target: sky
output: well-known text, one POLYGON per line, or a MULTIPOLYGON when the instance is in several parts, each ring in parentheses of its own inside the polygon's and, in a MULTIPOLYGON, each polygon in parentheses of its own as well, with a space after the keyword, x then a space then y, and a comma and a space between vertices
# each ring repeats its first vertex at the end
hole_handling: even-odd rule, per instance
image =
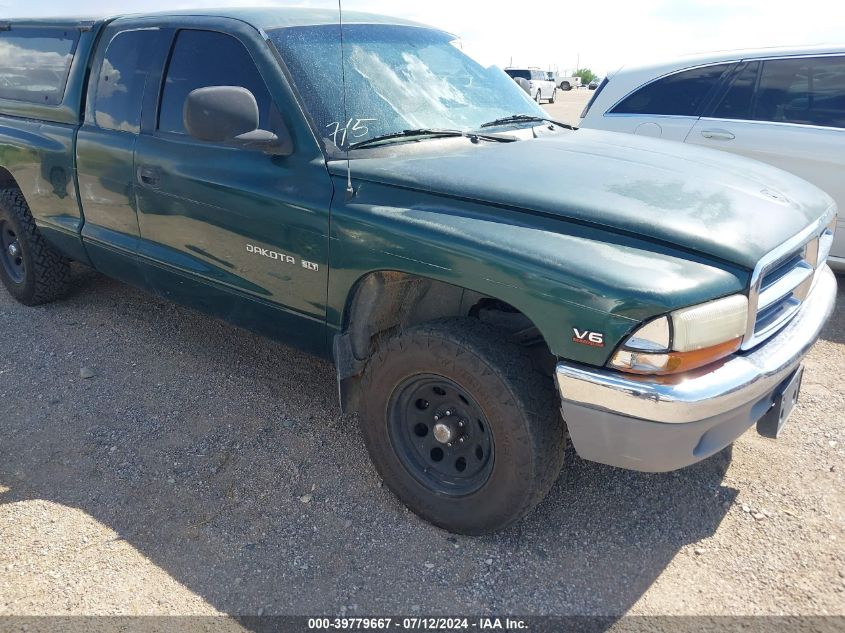
MULTIPOLYGON (((504 2, 500 0, 343 0, 343 9, 375 12, 415 20, 442 28, 461 37, 467 52, 486 65, 528 65, 563 71, 573 69, 580 60, 580 67, 588 67, 601 76, 624 65, 669 59, 684 54, 730 49, 832 43, 845 44, 845 2, 838 0, 729 0, 604 0, 600 3, 527 0, 504 2)), ((337 8, 337 0, 72 0, 72 14, 93 16, 183 8, 223 6, 277 5, 337 8)), ((68 0, 0 0, 0 18, 67 16, 68 0)))

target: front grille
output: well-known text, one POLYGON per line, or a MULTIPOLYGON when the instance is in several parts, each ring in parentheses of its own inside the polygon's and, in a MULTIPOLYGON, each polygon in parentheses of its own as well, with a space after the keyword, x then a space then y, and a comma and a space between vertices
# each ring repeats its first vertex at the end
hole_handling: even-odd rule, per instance
POLYGON ((779 331, 796 313, 811 291, 818 272, 825 264, 833 241, 833 227, 836 223, 826 218, 824 228, 815 225, 809 228, 771 253, 760 262, 754 271, 749 296, 749 322, 742 349, 753 348, 779 331))

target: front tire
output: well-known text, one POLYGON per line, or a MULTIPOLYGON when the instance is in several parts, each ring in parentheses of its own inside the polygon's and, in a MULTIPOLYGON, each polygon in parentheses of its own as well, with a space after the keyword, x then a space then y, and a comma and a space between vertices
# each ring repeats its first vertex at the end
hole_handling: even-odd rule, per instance
POLYGON ((63 296, 67 291, 70 273, 69 262, 47 242, 38 230, 22 193, 17 189, 5 189, 0 192, 0 279, 11 295, 21 303, 31 306, 47 303, 63 296))
POLYGON ((557 90, 555 89, 552 94, 551 98, 549 101, 550 104, 552 104, 556 103, 556 94, 557 90))
POLYGON ((366 366, 363 377, 360 417, 363 435, 372 460, 387 486, 415 513, 437 526, 461 534, 482 534, 502 529, 523 517, 546 496, 563 466, 565 433, 551 379, 535 370, 531 358, 498 331, 472 319, 449 319, 416 326, 385 341, 366 366))

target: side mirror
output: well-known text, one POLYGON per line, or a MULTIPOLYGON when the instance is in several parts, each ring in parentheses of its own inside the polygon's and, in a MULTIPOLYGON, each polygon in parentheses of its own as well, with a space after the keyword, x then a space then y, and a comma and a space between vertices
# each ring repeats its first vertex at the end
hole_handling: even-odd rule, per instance
POLYGON ((279 134, 259 129, 259 109, 254 95, 246 88, 235 86, 210 86, 193 90, 185 101, 183 112, 183 120, 185 128, 189 135, 198 140, 221 143, 231 143, 242 147, 259 150, 271 155, 286 156, 293 153, 293 143, 290 134, 280 116, 272 124, 279 134))
POLYGON ((189 135, 199 140, 213 142, 230 141, 238 136, 257 130, 259 123, 259 113, 256 99, 250 91, 242 87, 230 86, 211 86, 193 90, 188 96, 184 104, 183 115, 184 126, 189 135))

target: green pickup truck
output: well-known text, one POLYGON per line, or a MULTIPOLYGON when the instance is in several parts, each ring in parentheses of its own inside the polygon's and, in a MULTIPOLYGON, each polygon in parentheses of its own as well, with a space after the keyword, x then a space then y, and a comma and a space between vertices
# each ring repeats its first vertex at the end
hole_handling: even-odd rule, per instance
POLYGON ((802 361, 833 309, 837 283, 826 263, 836 221, 836 206, 826 193, 783 171, 727 154, 628 135, 582 130, 554 121, 499 69, 480 66, 444 31, 397 19, 305 9, 240 9, 125 16, 93 20, 20 20, 0 24, 0 276, 11 295, 26 305, 44 304, 67 293, 72 261, 334 361, 343 410, 357 412, 366 444, 383 481, 416 513, 445 529, 474 535, 511 525, 543 499, 560 473, 568 440, 582 458, 640 471, 670 471, 712 456, 753 426, 775 438, 794 406, 801 385, 802 361))

